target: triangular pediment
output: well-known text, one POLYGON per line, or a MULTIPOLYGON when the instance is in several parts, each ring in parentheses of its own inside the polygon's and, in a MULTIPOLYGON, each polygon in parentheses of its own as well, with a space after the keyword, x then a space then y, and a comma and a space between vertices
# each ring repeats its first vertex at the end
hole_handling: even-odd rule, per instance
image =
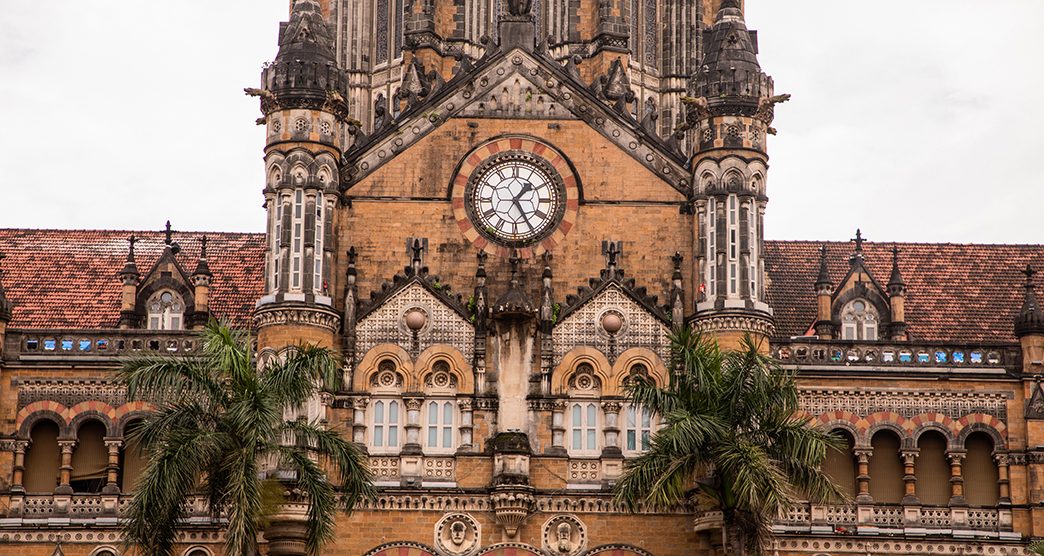
POLYGON ((417 101, 390 124, 361 140, 345 154, 341 190, 347 190, 386 163, 407 150, 414 144, 450 119, 458 117, 512 118, 561 120, 576 119, 582 120, 677 191, 688 195, 690 187, 689 175, 683 155, 669 147, 665 141, 642 126, 630 114, 622 113, 602 100, 585 84, 555 61, 542 55, 516 48, 509 51, 490 55, 469 71, 460 73, 422 101, 417 101))
POLYGON ((360 359, 372 348, 380 344, 391 343, 410 349, 415 346, 418 352, 436 344, 448 344, 456 348, 470 361, 474 350, 474 326, 463 307, 454 300, 450 300, 439 291, 437 286, 422 277, 414 276, 377 295, 370 303, 362 308, 356 329, 356 354, 360 359), (406 314, 420 309, 424 317, 422 327, 414 333, 407 323, 406 314))
POLYGON ((553 347, 556 358, 560 358, 575 347, 584 346, 593 346, 610 356, 617 355, 628 349, 636 347, 647 348, 657 353, 665 361, 669 359, 671 329, 664 315, 651 300, 643 299, 615 279, 603 283, 568 307, 555 325, 552 333, 553 347), (610 312, 620 317, 622 326, 618 332, 610 335, 603 325, 603 320, 610 312))

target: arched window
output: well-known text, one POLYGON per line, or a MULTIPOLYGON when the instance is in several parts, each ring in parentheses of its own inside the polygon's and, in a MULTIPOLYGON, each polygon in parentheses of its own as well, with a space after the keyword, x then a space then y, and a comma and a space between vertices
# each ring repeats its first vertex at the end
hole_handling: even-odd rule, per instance
POLYGON ((633 454, 649 450, 651 436, 654 429, 652 412, 648 409, 634 404, 627 404, 624 409, 624 452, 633 454))
POLYGON ((598 451, 598 407, 596 403, 590 402, 583 403, 572 403, 570 411, 570 453, 582 455, 596 455, 598 451))
POLYGON ((324 197, 322 192, 318 192, 315 201, 315 209, 316 215, 315 219, 314 252, 314 264, 313 291, 319 293, 324 293, 324 284, 322 276, 323 268, 323 258, 324 222, 324 197))
POLYGON ((993 458, 994 444, 993 440, 988 434, 981 432, 975 432, 968 436, 965 442, 966 456, 963 466, 964 485, 965 497, 968 504, 975 506, 996 506, 999 500, 998 483, 999 478, 997 466, 993 458))
POLYGON ((23 484, 27 493, 53 493, 58 485, 59 468, 61 464, 61 457, 58 444, 59 428, 54 422, 47 420, 42 420, 34 425, 30 433, 31 442, 24 459, 24 473, 23 484))
POLYGON ((180 295, 170 290, 163 290, 152 295, 147 303, 148 319, 148 330, 183 330, 185 305, 180 295))
POLYGON ((845 446, 840 450, 834 449, 828 449, 822 465, 823 472, 827 474, 834 483, 844 493, 853 498, 857 495, 856 482, 857 468, 854 453, 854 440, 849 432, 840 428, 832 433, 842 438, 845 446))
POLYGON ((876 341, 878 337, 878 328, 879 318, 876 310, 870 303, 863 299, 856 299, 845 305, 841 313, 842 329, 842 340, 853 340, 876 341))
POLYGON ((923 505, 948 505, 951 496, 950 475, 950 467, 946 457, 947 445, 947 439, 941 434, 935 431, 926 431, 918 439, 919 452, 915 462, 916 490, 917 496, 923 505))
POLYGON ((896 434, 888 430, 883 430, 876 433, 871 441, 873 451, 869 461, 870 493, 875 502, 886 503, 900 503, 904 495, 904 471, 900 456, 900 439, 896 434))
POLYGON ((378 400, 373 403, 372 414, 373 423, 370 446, 376 451, 391 452, 397 452, 400 445, 399 440, 399 431, 401 419, 401 403, 396 400, 378 400))
POLYGON ((291 243, 290 263, 291 267, 290 290, 299 292, 301 288, 303 257, 304 204, 303 190, 297 189, 294 193, 291 228, 293 232, 291 243))
POLYGON ((443 452, 452 451, 455 447, 456 403, 449 401, 436 401, 427 402, 426 413, 426 437, 425 446, 428 452, 443 452))
POLYGON ((717 296, 717 270, 718 266, 717 255, 717 201, 715 197, 711 197, 708 201, 707 232, 707 255, 706 253, 707 276, 706 281, 708 285, 707 298, 713 298, 717 296))
POLYGON ((143 471, 148 459, 139 442, 135 437, 134 433, 142 424, 142 420, 133 420, 125 425, 123 436, 124 440, 121 449, 119 488, 123 493, 135 491, 136 484, 143 471))
POLYGON ((72 456, 72 466, 70 483, 74 491, 80 493, 99 493, 106 484, 108 465, 108 450, 104 443, 106 428, 102 423, 96 420, 90 420, 83 423, 77 432, 77 444, 72 456))
POLYGON ((736 195, 729 195, 728 200, 728 274, 729 278, 728 283, 728 294, 733 296, 738 295, 739 273, 739 236, 738 199, 736 195))

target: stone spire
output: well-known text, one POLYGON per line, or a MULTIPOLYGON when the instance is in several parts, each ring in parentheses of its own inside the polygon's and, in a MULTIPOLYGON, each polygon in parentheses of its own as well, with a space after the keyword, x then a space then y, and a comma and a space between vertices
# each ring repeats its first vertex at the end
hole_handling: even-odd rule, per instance
POLYGON ((1024 286, 1025 290, 1022 307, 1015 320, 1014 327, 1016 336, 1020 338, 1027 336, 1044 334, 1044 314, 1036 298, 1033 277, 1037 272, 1028 264, 1023 273, 1026 277, 1024 286))
POLYGON ((890 278, 888 284, 888 289, 889 295, 900 295, 905 292, 905 283, 902 277, 898 263, 899 257, 899 251, 898 246, 894 245, 892 252, 892 268, 890 278))
POLYGON ((817 297, 817 319, 813 326, 816 334, 820 337, 826 339, 832 338, 834 334, 834 329, 832 321, 832 297, 834 286, 829 276, 827 250, 826 244, 820 247, 818 278, 815 283, 815 290, 817 297))
POLYGON ((819 266, 819 271, 817 279, 815 283, 815 288, 818 294, 824 290, 829 294, 833 286, 829 276, 827 260, 827 248, 825 244, 820 247, 819 266))
POLYGON ((205 281, 208 287, 213 276, 208 264, 207 249, 208 239, 206 235, 203 235, 200 239, 200 253, 195 270, 193 272, 192 277, 197 283, 205 281))
POLYGON ((905 321, 905 304, 906 286, 899 268, 899 250, 897 245, 893 245, 892 254, 892 268, 890 278, 887 287, 891 312, 891 318, 890 331, 892 339, 896 341, 908 341, 907 328, 905 321))

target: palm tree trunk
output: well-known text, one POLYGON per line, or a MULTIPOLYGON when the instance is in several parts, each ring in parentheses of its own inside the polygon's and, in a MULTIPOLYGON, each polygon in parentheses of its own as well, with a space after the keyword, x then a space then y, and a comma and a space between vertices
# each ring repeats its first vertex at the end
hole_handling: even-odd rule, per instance
POLYGON ((726 542, 726 548, 728 556, 746 556, 748 555, 746 534, 742 527, 735 518, 725 517, 724 523, 726 542))

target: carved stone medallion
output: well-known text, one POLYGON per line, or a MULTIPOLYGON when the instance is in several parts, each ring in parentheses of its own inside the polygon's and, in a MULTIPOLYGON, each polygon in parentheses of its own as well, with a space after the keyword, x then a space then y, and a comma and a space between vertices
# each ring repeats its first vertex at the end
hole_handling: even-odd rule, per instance
POLYGON ((477 521, 468 514, 460 513, 446 514, 436 525, 435 532, 435 545, 440 554, 459 556, 469 556, 477 552, 480 546, 480 526, 477 521))
POLYGON ((552 518, 545 523, 543 527, 542 541, 544 552, 558 556, 574 556, 580 553, 586 548, 587 540, 586 527, 579 519, 571 515, 559 515, 552 518))

